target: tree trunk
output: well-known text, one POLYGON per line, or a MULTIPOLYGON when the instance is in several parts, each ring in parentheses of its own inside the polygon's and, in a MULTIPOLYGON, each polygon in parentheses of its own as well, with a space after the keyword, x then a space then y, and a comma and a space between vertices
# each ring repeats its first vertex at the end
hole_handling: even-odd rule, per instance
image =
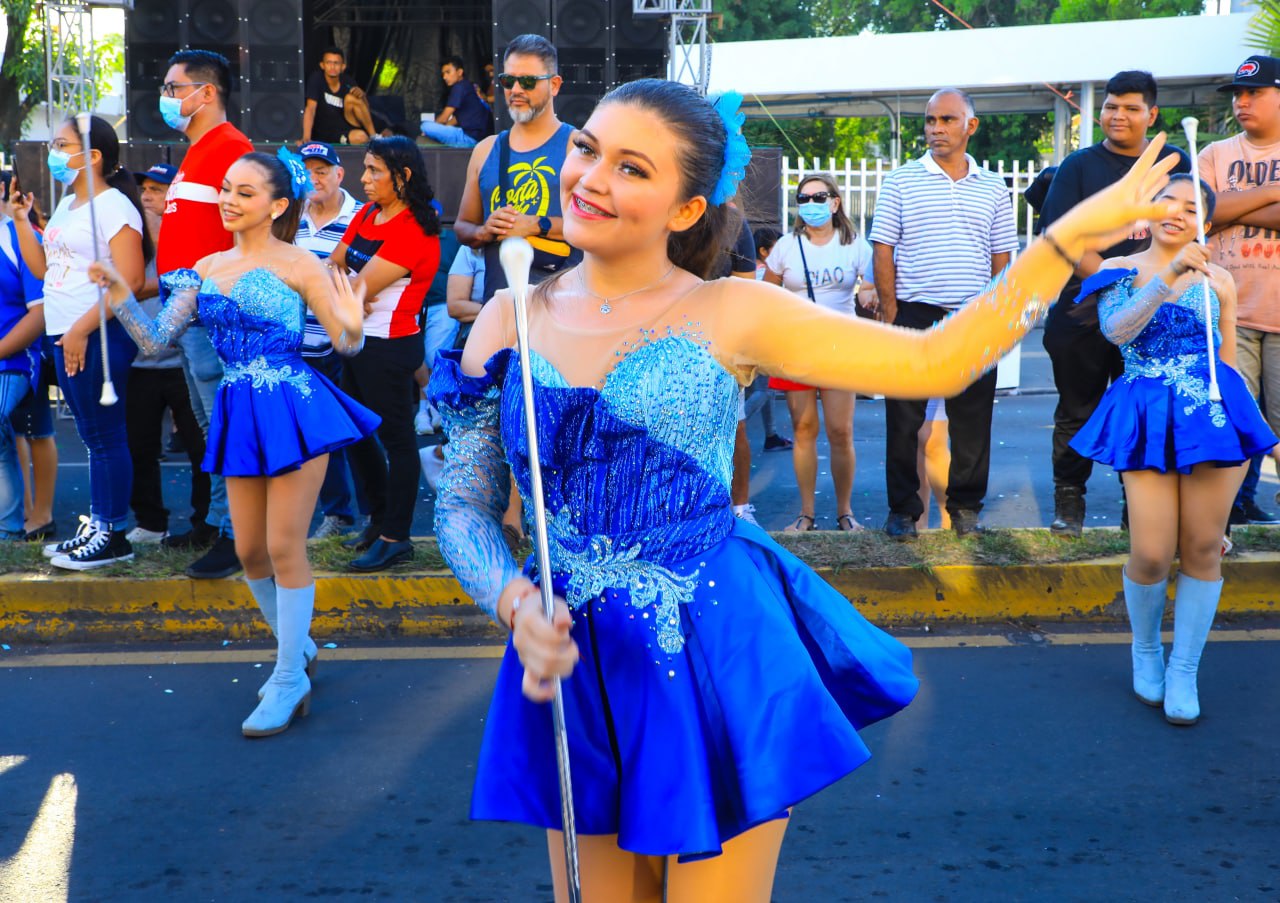
POLYGON ((29 8, 23 9, 27 4, 15 4, 19 9, 9 9, 6 16, 7 30, 3 51, 4 64, 0 69, 0 145, 10 149, 20 140, 23 123, 40 98, 33 95, 21 100, 21 86, 17 78, 10 74, 11 63, 16 62, 21 53, 31 13, 29 8))

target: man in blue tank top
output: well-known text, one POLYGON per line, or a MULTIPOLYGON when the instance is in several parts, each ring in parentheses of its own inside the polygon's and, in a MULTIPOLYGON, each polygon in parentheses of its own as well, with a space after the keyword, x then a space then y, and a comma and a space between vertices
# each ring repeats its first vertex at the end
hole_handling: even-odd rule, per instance
POLYGON ((561 85, 556 47, 540 35, 526 34, 513 39, 504 52, 503 72, 494 79, 503 92, 514 127, 477 143, 469 162, 467 178, 454 228, 461 243, 486 253, 484 300, 507 285, 497 258, 498 243, 509 236, 527 237, 536 252, 530 278, 533 284, 575 262, 579 256, 563 239, 558 176, 570 146, 573 127, 555 117, 554 99, 561 85))

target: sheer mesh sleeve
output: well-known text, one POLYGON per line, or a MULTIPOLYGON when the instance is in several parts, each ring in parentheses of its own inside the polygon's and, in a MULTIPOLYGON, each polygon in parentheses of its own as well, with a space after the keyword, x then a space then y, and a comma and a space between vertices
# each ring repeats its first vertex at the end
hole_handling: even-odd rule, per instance
POLYGON ((1140 290, 1132 291, 1133 275, 1131 273, 1101 290, 1099 298, 1098 314, 1101 331, 1108 340, 1118 346, 1128 344, 1138 337, 1164 302, 1174 297, 1172 289, 1158 277, 1150 279, 1140 290))
POLYGON ((182 269, 161 276, 161 286, 165 296, 164 305, 154 319, 150 317, 131 294, 122 302, 112 304, 113 313, 144 354, 152 355, 166 348, 188 328, 197 310, 197 299, 200 280, 194 270, 182 269))
POLYGON ((501 520, 509 500, 509 473, 499 431, 501 381, 508 352, 501 352, 488 362, 486 376, 472 377, 461 372, 461 352, 449 351, 438 354, 428 390, 429 397, 442 415, 448 439, 435 509, 435 528, 440 550, 464 590, 497 622, 497 601, 504 587, 521 574, 502 535, 501 520))

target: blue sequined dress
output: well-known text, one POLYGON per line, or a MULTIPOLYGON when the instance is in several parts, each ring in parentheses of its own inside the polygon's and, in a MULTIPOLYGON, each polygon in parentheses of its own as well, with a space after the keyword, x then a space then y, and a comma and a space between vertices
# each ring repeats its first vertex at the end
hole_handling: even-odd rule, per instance
POLYGON ((300 353, 306 306, 299 294, 268 269, 258 268, 242 274, 225 296, 210 279, 202 282, 195 270, 181 269, 164 275, 161 283, 171 298, 153 323, 121 315, 122 322, 143 348, 166 346, 190 324, 196 309, 225 368, 211 414, 203 470, 228 477, 273 476, 296 469, 305 461, 353 443, 375 431, 380 418, 341 392, 332 382, 304 362, 300 353), (195 289, 195 310, 187 300, 195 289))
MULTIPOLYGON (((905 707, 918 689, 907 648, 863 619, 845 598, 761 530, 732 516, 729 496, 738 384, 696 336, 670 333, 646 339, 621 357, 600 388, 571 386, 547 360, 535 354, 533 372, 555 591, 569 602, 580 660, 564 688, 577 829, 584 834, 617 834, 621 848, 637 853, 694 858, 717 855, 724 841, 771 818, 857 768, 870 757, 856 731, 905 707)), ((473 557, 477 575, 500 555, 466 545, 486 542, 469 515, 483 497, 490 517, 499 517, 506 500, 504 459, 531 511, 519 356, 510 348, 493 355, 480 378, 463 374, 457 351, 439 355, 429 391, 447 424, 451 450, 436 511, 441 546, 463 585, 473 557)), ((560 808, 550 709, 521 696, 522 666, 509 642, 486 723, 472 805, 472 817, 560 828, 560 808)))
MULTIPOLYGON (((1218 297, 1210 290, 1217 378, 1222 401, 1210 401, 1203 282, 1197 282, 1180 296, 1162 303, 1137 337, 1120 346, 1126 367, 1121 378, 1109 387, 1094 413, 1069 444, 1079 453, 1119 471, 1150 469, 1165 472, 1189 473, 1196 464, 1236 465, 1274 446, 1278 440, 1263 418, 1250 391, 1237 372, 1216 357, 1222 339, 1217 329, 1218 297)), ((1100 290, 1099 315, 1101 321, 1131 301, 1136 270, 1102 270, 1087 282, 1081 296, 1100 290)))

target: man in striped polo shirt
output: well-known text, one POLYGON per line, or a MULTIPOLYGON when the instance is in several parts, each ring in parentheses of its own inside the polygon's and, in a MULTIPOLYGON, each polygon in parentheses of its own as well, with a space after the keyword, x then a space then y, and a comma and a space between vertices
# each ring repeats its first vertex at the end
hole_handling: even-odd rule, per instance
MULTIPOLYGON (((926 329, 969 302, 1009 261, 1018 244, 1010 194, 1002 178, 977 165, 966 149, 978 126, 971 98, 956 88, 943 88, 934 94, 926 108, 925 135, 930 151, 887 175, 878 196, 870 238, 874 252, 874 278, 884 319, 904 328, 926 329)), ((994 368, 966 390, 947 402, 952 450, 946 505, 957 535, 980 531, 979 517, 988 484, 991 424, 996 380, 994 368)), ((917 467, 917 435, 923 423, 927 401, 886 400, 886 480, 890 513, 884 531, 893 538, 905 539, 916 536, 915 520, 922 514, 917 467)))
MULTIPOLYGON (((296 245, 312 252, 324 262, 340 242, 351 220, 363 205, 342 187, 344 170, 334 148, 322 142, 306 142, 298 150, 308 169, 314 186, 300 220, 295 240, 296 245)), ((330 452, 326 476, 319 495, 318 505, 323 518, 314 535, 318 538, 341 534, 355 525, 355 511, 350 483, 350 473, 344 450, 330 452)), ((302 355, 307 363, 336 384, 341 381, 342 359, 334 350, 325 331, 312 312, 307 310, 302 355)))

